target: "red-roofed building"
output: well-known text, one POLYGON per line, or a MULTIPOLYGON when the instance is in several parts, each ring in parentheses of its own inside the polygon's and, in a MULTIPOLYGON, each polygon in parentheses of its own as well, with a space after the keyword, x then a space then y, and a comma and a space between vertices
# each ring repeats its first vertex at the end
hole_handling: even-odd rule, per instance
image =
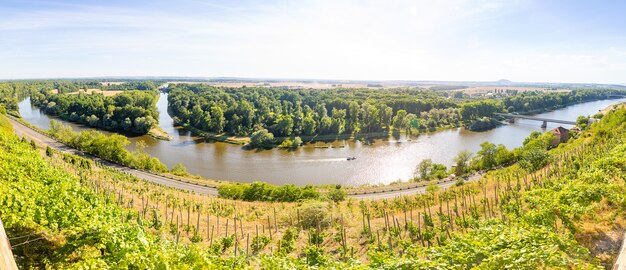
POLYGON ((570 136, 570 131, 560 126, 550 131, 555 135, 555 139, 552 141, 552 145, 555 146, 561 143, 567 142, 569 140, 570 136))

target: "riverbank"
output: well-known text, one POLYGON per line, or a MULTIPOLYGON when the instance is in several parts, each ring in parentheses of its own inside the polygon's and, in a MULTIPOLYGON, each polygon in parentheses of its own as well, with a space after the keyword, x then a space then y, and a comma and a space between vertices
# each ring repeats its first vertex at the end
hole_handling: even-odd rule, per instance
MULTIPOLYGON (((153 173, 135 169, 109 162, 68 146, 58 141, 50 136, 47 131, 39 129, 21 118, 9 117, 9 120, 14 128, 16 135, 24 137, 28 137, 35 141, 39 146, 44 147, 49 146, 59 151, 88 158, 98 163, 153 183, 199 194, 218 196, 217 187, 222 184, 231 184, 236 182, 208 179, 193 175, 181 176, 177 176, 170 173, 153 173)), ((393 198, 401 196, 423 193, 426 191, 426 187, 431 184, 437 185, 441 188, 448 188, 456 184, 458 179, 451 177, 443 179, 425 182, 396 182, 388 185, 372 186, 350 187, 345 188, 347 196, 357 199, 370 199, 393 198)), ((335 186, 327 185, 316 185, 315 188, 321 193, 326 193, 335 186)), ((483 173, 479 172, 466 177, 464 181, 472 181, 480 179, 483 173)))
POLYGON ((617 104, 611 105, 601 110, 600 111, 599 113, 603 114, 603 115, 611 111, 623 108, 626 108, 626 103, 619 103, 617 104))
POLYGON ((157 126, 155 126, 148 131, 148 135, 152 136, 153 138, 161 140, 170 141, 174 138, 173 137, 165 132, 161 127, 157 126))

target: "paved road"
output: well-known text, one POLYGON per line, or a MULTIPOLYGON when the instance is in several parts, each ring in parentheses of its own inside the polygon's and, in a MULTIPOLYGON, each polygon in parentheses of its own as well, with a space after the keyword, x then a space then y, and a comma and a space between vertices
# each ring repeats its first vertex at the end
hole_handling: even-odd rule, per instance
POLYGON ((123 172, 125 172, 144 180, 165 186, 183 190, 190 191, 200 194, 215 196, 218 195, 217 189, 213 187, 209 187, 181 181, 150 173, 114 164, 67 146, 26 126, 19 122, 9 118, 9 120, 13 125, 15 133, 19 136, 28 137, 36 141, 40 145, 47 145, 55 149, 68 153, 82 156, 93 160, 123 172))
MULTIPOLYGON (((426 193, 426 186, 420 186, 422 187, 407 188, 409 189, 387 191, 375 193, 361 194, 352 194, 347 196, 357 199, 371 200, 378 199, 390 199, 401 196, 419 194, 426 193)), ((448 181, 439 183, 437 184, 440 188, 445 189, 450 187, 456 184, 457 179, 453 179, 448 181)), ((472 181, 479 180, 481 176, 480 174, 475 174, 466 179, 467 182, 472 181)))
MULTIPOLYGON (((109 162, 85 153, 65 145, 47 136, 42 134, 19 122, 11 118, 8 118, 14 128, 15 133, 19 136, 28 137, 34 140, 40 145, 47 145, 60 151, 85 157, 121 171, 128 173, 144 180, 165 186, 188 191, 192 191, 199 194, 218 196, 217 188, 213 187, 184 182, 179 180, 173 179, 143 171, 133 169, 109 162)), ((356 199, 366 199, 370 200, 379 199, 388 199, 401 196, 417 194, 426 192, 426 186, 399 190, 394 190, 363 194, 350 194, 349 197, 356 199)), ((442 188, 448 188, 455 184, 457 180, 453 180, 437 184, 442 188)), ((471 181, 479 179, 481 175, 474 175, 466 181, 471 181)))

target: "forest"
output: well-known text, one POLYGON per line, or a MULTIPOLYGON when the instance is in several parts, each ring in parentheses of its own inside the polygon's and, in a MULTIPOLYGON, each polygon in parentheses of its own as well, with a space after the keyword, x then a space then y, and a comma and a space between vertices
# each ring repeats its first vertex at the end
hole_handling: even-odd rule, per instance
MULTIPOLYGON (((533 133, 523 148, 530 162, 522 161, 490 172, 477 181, 459 183, 447 189, 430 188, 427 193, 380 200, 336 200, 321 194, 315 199, 296 202, 250 202, 202 196, 148 183, 80 157, 53 150, 16 136, 4 116, 0 115, 0 217, 5 224, 17 263, 22 268, 83 269, 89 268, 176 269, 202 268, 217 269, 496 269, 509 268, 534 269, 587 269, 610 268, 618 249, 606 246, 612 233, 623 234, 626 222, 626 172, 623 165, 626 159, 626 109, 610 111, 570 141, 550 150, 544 150, 546 137, 533 133)), ((510 154, 498 154, 498 147, 484 143, 479 161, 485 165, 505 161, 510 154)), ((253 191, 243 190, 241 200, 257 196, 253 191)), ((264 187, 262 196, 272 196, 276 189, 264 187)))
POLYGON ((480 131, 495 127, 499 120, 493 113, 500 112, 524 113, 561 108, 572 104, 608 98, 610 94, 622 92, 598 89, 543 93, 526 92, 502 99, 469 99, 461 95, 457 98, 449 92, 418 89, 344 89, 316 90, 249 87, 240 89, 217 87, 200 84, 171 84, 167 90, 169 94, 169 110, 177 123, 218 134, 224 133, 232 135, 252 137, 252 146, 264 146, 281 143, 288 138, 323 135, 361 134, 380 134, 384 136, 392 132, 402 132, 411 133, 463 126, 471 130, 480 131))
POLYGON ((158 92, 155 90, 149 90, 143 91, 137 90, 125 91, 113 96, 107 96, 100 94, 86 94, 81 92, 77 94, 56 94, 46 90, 31 93, 31 99, 33 104, 39 107, 47 114, 57 116, 65 120, 107 130, 127 132, 139 134, 146 134, 154 126, 158 124, 158 117, 159 113, 155 105, 158 99, 158 92))

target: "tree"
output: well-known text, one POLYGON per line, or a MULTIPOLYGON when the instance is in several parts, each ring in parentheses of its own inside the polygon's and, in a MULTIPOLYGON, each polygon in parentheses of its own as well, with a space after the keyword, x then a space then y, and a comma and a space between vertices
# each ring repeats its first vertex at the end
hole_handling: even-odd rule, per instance
POLYGON ((213 132, 218 133, 218 134, 223 132, 226 122, 223 110, 218 106, 212 106, 210 112, 211 110, 212 119, 211 128, 213 132))
POLYGON ((542 168, 547 165, 550 160, 550 155, 547 150, 543 149, 535 148, 531 148, 533 149, 524 150, 521 155, 519 163, 520 167, 528 172, 533 172, 538 170, 542 168))
POLYGON ((493 168, 496 164, 496 152, 497 148, 495 144, 488 142, 484 142, 480 144, 481 148, 477 153, 479 155, 481 163, 481 167, 484 169, 493 168))
POLYGON ((298 147, 302 145, 302 143, 303 143, 301 138, 296 136, 293 141, 292 144, 293 147, 298 147))
POLYGON ((457 156, 455 157, 453 161, 455 162, 455 172, 456 176, 460 176, 464 175, 467 171, 468 163, 471 159, 472 153, 466 150, 462 150, 464 151, 459 152, 457 156))
POLYGON ((411 134, 412 130, 414 129, 419 130, 420 126, 420 121, 418 117, 414 114, 410 113, 408 114, 407 114, 405 118, 405 122, 406 126, 405 126, 407 134, 411 134))
POLYGON ((578 116, 578 117, 576 121, 576 125, 580 127, 581 129, 585 129, 588 126, 589 122, 589 118, 584 116, 578 116))
POLYGON ((87 118, 87 122, 89 126, 94 127, 98 126, 99 122, 99 118, 97 116, 93 115, 92 115, 87 118))
POLYGON ((291 134, 293 127, 293 119, 288 115, 280 115, 277 120, 275 126, 274 124, 273 131, 279 136, 288 136, 291 134))
POLYGON ((183 166, 180 162, 173 167, 172 168, 170 171, 172 174, 180 176, 184 176, 188 175, 187 170, 186 172, 186 168, 187 167, 183 166))
POLYGON ((274 139, 274 135, 271 133, 266 129, 263 129, 256 131, 252 134, 250 144, 253 147, 261 147, 266 146, 272 143, 274 139))
POLYGON ((541 132, 537 131, 532 131, 529 135, 529 136, 525 138, 522 144, 524 146, 528 144, 529 142, 538 137, 542 134, 541 132))
POLYGON ((422 180, 425 180, 430 178, 433 167, 433 163, 431 159, 423 159, 418 165, 417 172, 422 180))
POLYGON ((311 114, 309 114, 303 119, 302 128, 303 126, 303 131, 305 135, 313 135, 316 131, 316 123, 311 114))
POLYGON ((345 190, 342 189, 341 185, 336 185, 336 187, 328 192, 327 195, 328 198, 333 201, 337 203, 338 202, 345 200, 346 196, 346 194, 345 190))
POLYGON ((399 131, 403 128, 407 127, 406 126, 406 120, 407 112, 404 110, 399 110, 393 120, 393 128, 399 131))
POLYGON ((514 153, 513 152, 508 150, 503 144, 499 144, 496 149, 495 154, 495 161, 497 165, 501 165, 510 163, 514 161, 515 157, 514 153))

